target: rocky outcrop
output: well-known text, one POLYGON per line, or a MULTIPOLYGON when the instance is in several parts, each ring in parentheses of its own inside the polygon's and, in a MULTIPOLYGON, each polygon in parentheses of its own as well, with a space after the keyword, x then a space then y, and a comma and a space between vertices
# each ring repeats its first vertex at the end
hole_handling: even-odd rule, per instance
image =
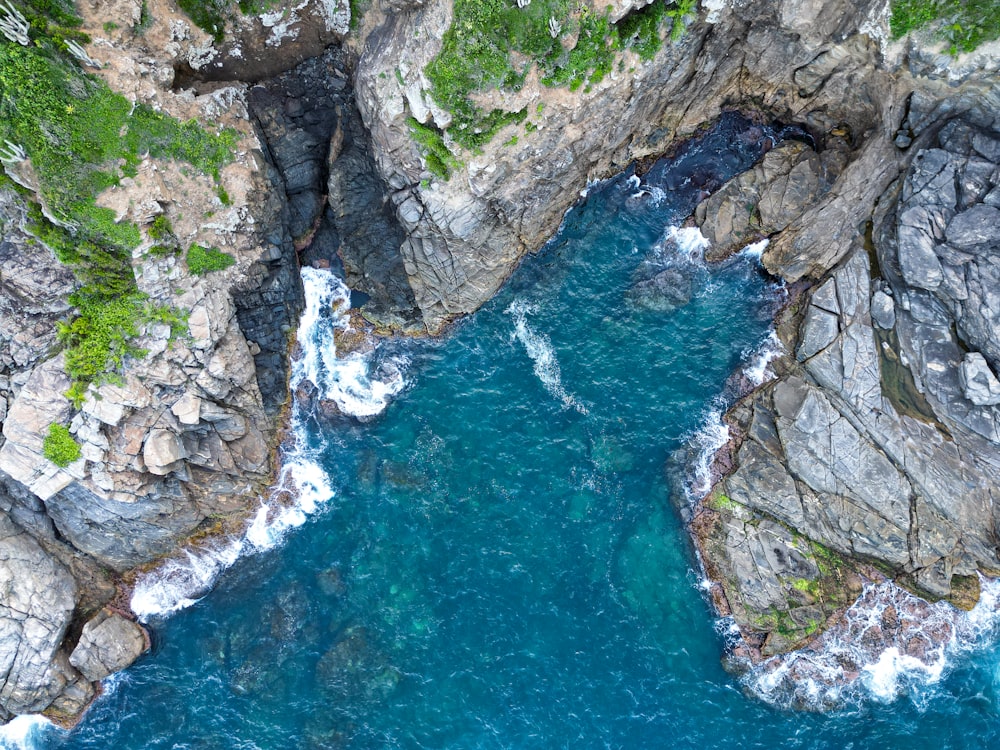
POLYGON ((149 640, 141 626, 105 608, 85 624, 80 638, 68 660, 87 680, 98 681, 132 664, 149 646, 149 640))
MULTIPOLYGON (((735 438, 730 448, 734 470, 719 482, 694 525, 709 572, 721 584, 715 595, 723 610, 732 613, 750 645, 763 657, 799 645, 835 621, 847 599, 821 596, 832 573, 848 584, 834 589, 856 593, 856 572, 871 564, 923 595, 971 607, 977 597, 976 572, 999 572, 997 521, 1000 481, 1000 438, 996 390, 998 324, 993 293, 1000 256, 1000 224, 994 223, 990 198, 1000 180, 1000 112, 982 107, 966 107, 959 92, 958 116, 933 120, 911 109, 909 119, 923 122, 903 175, 883 193, 871 215, 871 247, 861 231, 839 250, 828 240, 818 254, 846 258, 802 299, 786 343, 789 353, 778 380, 743 401, 730 415, 735 438)), ((793 223, 813 220, 794 200, 789 207, 793 223)), ((783 269, 786 241, 770 259, 773 268, 783 269)), ((804 258, 788 259, 791 277, 796 278, 804 258)), ((738 179, 720 194, 741 189, 738 179)))
POLYGON ((270 480, 278 416, 287 398, 287 351, 303 301, 288 196, 271 188, 282 181, 249 119, 246 83, 214 83, 197 92, 181 84, 225 77, 226 66, 244 54, 248 76, 288 69, 347 33, 347 3, 306 3, 278 16, 232 16, 225 42, 214 42, 168 3, 124 1, 80 6, 85 29, 95 41, 87 49, 106 83, 132 100, 176 117, 234 129, 238 142, 231 161, 212 177, 167 159, 142 158, 135 171, 96 198, 99 205, 143 229, 141 244, 133 251, 132 266, 138 291, 177 315, 180 325, 154 321, 141 324, 135 347, 144 354, 128 358, 120 372, 90 387, 77 409, 65 396, 71 384, 56 342, 56 323, 74 315, 67 299, 78 283, 46 246, 28 234, 27 199, 7 188, 0 189, 0 518, 11 553, 5 557, 9 581, 0 603, 11 608, 4 630, 8 653, 0 709, 9 713, 40 711, 69 722, 94 695, 91 683, 132 662, 145 647, 141 628, 117 614, 100 613, 116 595, 115 576, 174 550, 181 541, 221 519, 239 519, 270 480), (44 440, 52 424, 66 427, 80 449, 80 458, 61 468, 47 459, 44 440), (185 250, 195 243, 223 251, 234 260, 233 266, 198 276, 187 266, 185 250), (161 216, 169 230, 166 246, 152 234, 150 223, 161 216))
MULTIPOLYGON (((873 201, 897 173, 894 158, 883 164, 884 151, 875 133, 899 127, 901 94, 894 93, 894 77, 881 70, 879 44, 861 30, 882 8, 878 3, 824 3, 819 17, 811 3, 733 3, 712 14, 715 22, 691 25, 678 45, 666 45, 651 64, 644 64, 627 51, 621 71, 616 68, 602 81, 574 93, 543 87, 532 72, 515 99, 497 92, 476 94, 483 108, 528 109, 531 127, 509 125, 477 154, 460 154, 467 164, 445 183, 427 170, 409 131, 408 118, 445 128, 451 119, 431 99, 422 68, 439 50, 439 40, 452 19, 449 4, 428 3, 404 12, 387 15, 367 39, 357 74, 358 103, 399 218, 408 233, 401 250, 408 278, 428 330, 435 330, 455 316, 475 309, 497 289, 525 251, 537 249, 552 233, 576 196, 576 187, 625 167, 632 160, 661 151, 679 135, 689 133, 727 107, 754 106, 789 122, 803 122, 816 137, 822 149, 797 166, 775 162, 792 151, 783 149, 762 168, 786 170, 788 188, 806 202, 822 193, 847 160, 834 141, 848 143, 853 168, 867 176, 866 191, 859 202, 873 201)), ((849 216, 837 215, 843 223, 837 234, 856 230, 849 216)), ((824 230, 834 219, 823 214, 824 230)))
POLYGON ((0 585, 3 595, 0 605, 0 671, 3 675, 0 697, 5 714, 40 712, 46 709, 57 715, 70 716, 77 714, 90 700, 94 689, 74 668, 61 648, 77 599, 76 583, 68 570, 49 556, 31 536, 18 528, 6 515, 0 515, 0 585))
POLYGON ((355 103, 350 60, 346 53, 334 48, 251 90, 250 103, 271 160, 279 172, 288 203, 288 230, 303 250, 303 262, 341 267, 348 285, 370 297, 364 306, 365 316, 386 327, 409 329, 419 317, 399 252, 404 235, 371 154, 370 141, 355 103))

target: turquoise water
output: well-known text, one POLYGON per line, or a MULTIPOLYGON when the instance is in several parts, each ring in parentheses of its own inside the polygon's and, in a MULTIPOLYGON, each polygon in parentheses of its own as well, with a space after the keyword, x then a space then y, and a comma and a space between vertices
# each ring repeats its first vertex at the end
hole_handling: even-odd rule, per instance
POLYGON ((699 573, 667 487, 684 480, 667 470, 669 455, 686 444, 718 402, 727 378, 764 339, 780 292, 747 256, 713 271, 691 263, 663 236, 693 208, 699 185, 682 180, 707 162, 723 175, 745 167, 760 153, 754 143, 732 148, 733 132, 724 129, 645 178, 677 189, 645 196, 628 175, 592 188, 585 201, 568 215, 557 239, 523 265, 498 297, 439 341, 405 342, 382 349, 381 357, 407 356, 406 390, 372 422, 310 420, 303 426, 336 495, 275 550, 239 560, 201 602, 153 626, 153 652, 116 679, 74 732, 39 731, 32 746, 59 748, 700 748, 974 748, 1000 740, 996 684, 1000 655, 995 648, 958 662, 943 682, 889 704, 867 701, 827 716, 779 711, 747 696, 719 664, 724 641, 697 586, 699 573), (672 312, 628 305, 626 291, 652 268, 679 262, 691 276, 693 299, 672 312))

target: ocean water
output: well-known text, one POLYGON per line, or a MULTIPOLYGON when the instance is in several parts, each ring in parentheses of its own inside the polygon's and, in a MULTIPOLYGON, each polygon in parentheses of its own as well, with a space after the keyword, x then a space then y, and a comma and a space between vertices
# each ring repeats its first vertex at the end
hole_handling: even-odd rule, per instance
POLYGON ((244 539, 228 540, 140 584, 136 599, 152 630, 153 652, 105 683, 105 692, 72 732, 21 719, 0 739, 7 747, 156 749, 481 748, 981 748, 1000 740, 1000 654, 992 631, 979 633, 978 649, 953 652, 944 671, 932 678, 900 674, 892 689, 872 690, 827 713, 794 712, 756 699, 719 664, 728 632, 703 597, 698 566, 674 502, 702 483, 696 455, 688 472, 670 457, 689 444, 707 449, 724 437, 718 422, 731 373, 741 370, 760 383, 774 345, 769 323, 784 291, 761 273, 753 248, 716 269, 704 266, 698 233, 676 228, 691 211, 705 185, 747 167, 760 153, 761 138, 744 137, 746 124, 733 119, 640 179, 629 174, 590 187, 551 243, 524 263, 494 301, 436 341, 384 342, 375 352, 337 357, 330 328, 346 322, 329 307, 349 294, 327 271, 304 271, 309 300, 294 378, 356 418, 299 410, 280 487, 294 489, 298 500, 282 510, 264 507, 244 539), (666 270, 690 288, 690 300, 671 309, 657 294, 641 296, 634 285, 666 270))

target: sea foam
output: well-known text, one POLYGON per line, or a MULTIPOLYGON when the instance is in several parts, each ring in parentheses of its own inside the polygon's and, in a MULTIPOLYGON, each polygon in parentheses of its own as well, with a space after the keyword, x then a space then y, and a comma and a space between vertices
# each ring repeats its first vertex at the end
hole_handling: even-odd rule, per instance
POLYGON ((547 392, 563 403, 565 407, 574 409, 585 416, 589 410, 573 396, 566 391, 561 380, 561 370, 553 347, 549 338, 544 334, 536 332, 528 325, 527 315, 535 312, 535 308, 521 299, 515 299, 504 312, 512 316, 515 325, 514 338, 522 344, 533 363, 533 370, 547 392))
POLYGON ((813 709, 827 709, 868 700, 886 703, 905 695, 918 704, 923 703, 934 687, 964 654, 982 648, 994 639, 1000 626, 1000 581, 981 577, 981 599, 970 612, 959 611, 945 602, 929 603, 905 591, 890 581, 874 582, 866 585, 858 599, 837 623, 806 648, 773 657, 752 668, 743 679, 749 690, 763 700, 779 706, 813 709))
MULTIPOLYGON (((288 531, 299 526, 331 500, 335 493, 319 461, 324 448, 306 433, 304 407, 296 401, 292 410, 290 447, 284 448, 278 481, 268 497, 261 500, 260 507, 240 535, 214 540, 196 549, 186 549, 139 578, 134 586, 130 606, 141 621, 164 617, 194 604, 211 589, 218 576, 242 556, 275 548, 288 531)), ((369 351, 338 358, 334 341, 334 331, 350 329, 350 289, 330 271, 304 267, 302 277, 306 303, 298 329, 299 355, 291 364, 290 388, 293 394, 307 382, 313 385, 322 398, 334 402, 341 413, 361 418, 380 414, 404 386, 405 357, 390 358, 381 364, 378 376, 374 375, 377 343, 369 351)))

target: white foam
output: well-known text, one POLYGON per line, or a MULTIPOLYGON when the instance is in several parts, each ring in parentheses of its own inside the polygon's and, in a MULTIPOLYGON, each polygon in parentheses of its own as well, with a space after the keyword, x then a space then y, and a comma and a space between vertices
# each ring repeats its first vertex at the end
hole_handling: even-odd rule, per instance
POLYGON ((155 617, 164 617, 191 606, 206 594, 221 573, 235 563, 243 551, 243 541, 239 539, 229 539, 203 548, 183 550, 182 556, 169 559, 138 579, 133 589, 130 606, 140 621, 144 623, 155 617))
POLYGON ((698 431, 692 436, 689 443, 697 449, 697 457, 694 462, 691 480, 687 488, 688 500, 692 502, 702 499, 712 488, 712 478, 711 467, 716 453, 729 441, 730 433, 728 426, 722 421, 722 405, 718 405, 709 412, 698 431))
POLYGON ((680 253, 687 255, 692 262, 703 263, 704 250, 708 248, 710 242, 700 231, 697 227, 670 227, 667 231, 667 236, 673 239, 680 253))
POLYGON ((528 326, 527 315, 535 311, 532 306, 520 299, 515 299, 504 312, 513 317, 515 325, 514 336, 524 347, 533 364, 533 369, 546 391, 559 400, 568 408, 572 408, 585 415, 589 413, 587 408, 564 389, 561 380, 561 370, 550 340, 545 334, 537 333, 528 326))
POLYGON ((767 237, 759 241, 746 246, 737 254, 743 257, 756 260, 760 260, 770 241, 767 237))
POLYGON ((983 648, 996 637, 1000 621, 1000 581, 981 577, 981 598, 971 612, 960 611, 945 602, 928 603, 903 590, 890 581, 866 584, 859 598, 846 612, 841 620, 805 649, 770 658, 750 670, 744 680, 751 691, 769 703, 822 709, 867 699, 885 703, 906 695, 916 702, 922 702, 930 689, 942 679, 961 654, 983 648))
MULTIPOLYGON (((220 575, 243 555, 266 551, 276 546, 289 530, 300 526, 335 495, 329 479, 318 460, 323 447, 309 448, 309 436, 305 434, 300 404, 293 407, 292 426, 294 436, 282 457, 282 468, 274 489, 239 537, 216 541, 197 549, 188 549, 139 578, 133 589, 131 608, 143 623, 155 617, 163 617, 190 606, 207 593, 220 575)), ((298 333, 301 354, 292 364, 290 382, 293 392, 306 380, 314 384, 324 398, 334 401, 343 413, 363 417, 377 415, 405 385, 402 373, 405 360, 398 358, 383 362, 380 377, 372 376, 374 351, 338 359, 334 343, 334 330, 350 326, 348 313, 350 290, 330 271, 304 268, 302 274, 306 305, 301 317, 298 333)))
POLYGON ((338 357, 333 336, 335 329, 350 330, 349 304, 350 291, 342 281, 327 269, 302 268, 302 276, 306 305, 300 321, 298 338, 303 356, 292 366, 291 386, 294 390, 305 380, 314 384, 324 399, 334 402, 342 413, 359 418, 372 417, 384 411, 391 399, 405 388, 403 373, 408 362, 404 357, 392 358, 382 363, 380 376, 374 374, 374 358, 378 344, 369 352, 338 357))
POLYGON ((4 750, 33 750, 44 747, 45 734, 60 731, 51 721, 41 715, 33 714, 16 716, 8 722, 0 727, 0 747, 4 750))
POLYGON ((775 375, 770 367, 771 363, 785 351, 776 332, 773 328, 762 344, 752 351, 745 351, 742 356, 749 361, 742 371, 755 388, 773 379, 775 375))
POLYGON ((269 503, 262 505, 246 532, 246 540, 257 552, 273 548, 289 530, 304 524, 308 517, 333 498, 334 492, 324 469, 313 459, 300 455, 296 455, 284 462, 278 484, 269 503), (291 504, 281 504, 278 497, 285 492, 296 500, 291 504))

